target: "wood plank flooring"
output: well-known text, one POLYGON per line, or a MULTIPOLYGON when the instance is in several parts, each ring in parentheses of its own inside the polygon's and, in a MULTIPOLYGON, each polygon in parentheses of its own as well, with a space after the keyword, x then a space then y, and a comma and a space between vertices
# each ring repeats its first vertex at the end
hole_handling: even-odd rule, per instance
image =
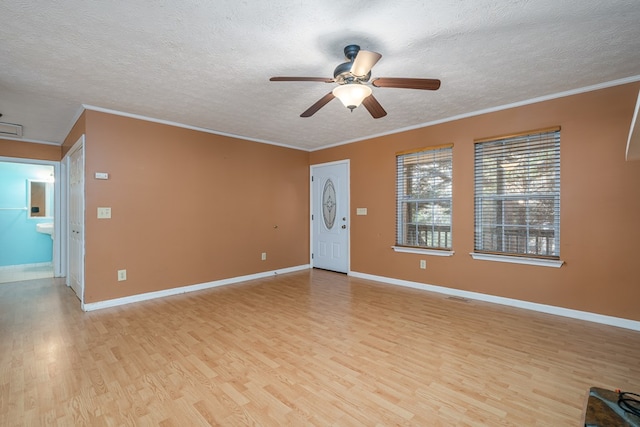
POLYGON ((640 392, 640 333, 628 330, 475 301, 465 302, 418 290, 387 285, 320 270, 310 270, 83 314, 72 291, 56 278, 0 285, 0 425, 175 426, 197 425, 316 426, 579 426, 589 386, 640 392))

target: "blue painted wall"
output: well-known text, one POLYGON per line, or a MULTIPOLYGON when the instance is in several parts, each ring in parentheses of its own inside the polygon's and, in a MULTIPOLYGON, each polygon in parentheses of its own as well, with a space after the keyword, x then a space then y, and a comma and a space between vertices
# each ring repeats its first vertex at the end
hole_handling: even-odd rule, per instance
MULTIPOLYGON (((36 231, 36 224, 42 222, 52 222, 53 218, 29 218, 27 210, 8 210, 0 209, 0 266, 52 262, 52 240, 50 236, 36 231)), ((28 206, 27 193, 27 183, 29 179, 36 180, 43 180, 53 174, 53 167, 46 165, 35 165, 16 163, 0 162, 0 208, 23 208, 28 206)))

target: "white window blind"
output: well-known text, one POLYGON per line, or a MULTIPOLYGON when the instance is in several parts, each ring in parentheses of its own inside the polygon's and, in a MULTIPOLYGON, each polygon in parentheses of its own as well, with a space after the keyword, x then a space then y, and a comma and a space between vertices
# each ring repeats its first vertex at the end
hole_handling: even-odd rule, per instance
POLYGON ((397 202, 396 245, 422 248, 447 249, 452 247, 451 219, 452 201, 452 145, 425 148, 414 152, 400 153, 396 155, 397 163, 397 202))
POLYGON ((559 258, 560 236, 560 128, 554 128, 525 134, 489 140, 475 141, 475 251, 511 255, 534 257, 559 258))

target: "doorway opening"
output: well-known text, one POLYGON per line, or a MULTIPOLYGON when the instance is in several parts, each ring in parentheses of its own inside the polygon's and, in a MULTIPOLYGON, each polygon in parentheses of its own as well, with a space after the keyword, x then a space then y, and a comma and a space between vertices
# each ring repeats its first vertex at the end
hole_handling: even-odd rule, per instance
POLYGON ((5 158, 0 158, 0 283, 12 282, 54 277, 56 272, 56 262, 58 258, 56 229, 56 185, 57 163, 53 162, 5 158))

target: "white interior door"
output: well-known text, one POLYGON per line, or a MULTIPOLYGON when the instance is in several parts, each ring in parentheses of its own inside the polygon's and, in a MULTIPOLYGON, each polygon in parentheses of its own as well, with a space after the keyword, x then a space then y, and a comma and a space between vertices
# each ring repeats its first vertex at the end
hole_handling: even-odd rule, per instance
POLYGON ((68 262, 68 284, 75 292, 81 302, 83 301, 84 281, 84 135, 74 147, 68 157, 68 171, 69 175, 68 180, 68 245, 69 251, 68 262))
POLYGON ((347 273, 349 268, 349 160, 311 166, 312 190, 311 205, 312 217, 312 267, 347 273))

